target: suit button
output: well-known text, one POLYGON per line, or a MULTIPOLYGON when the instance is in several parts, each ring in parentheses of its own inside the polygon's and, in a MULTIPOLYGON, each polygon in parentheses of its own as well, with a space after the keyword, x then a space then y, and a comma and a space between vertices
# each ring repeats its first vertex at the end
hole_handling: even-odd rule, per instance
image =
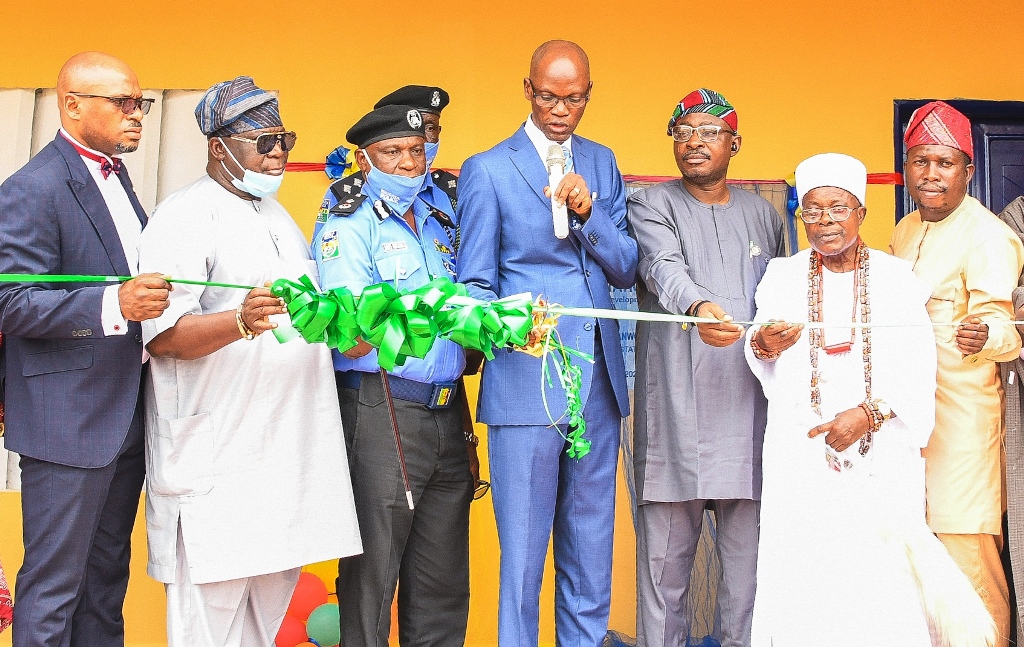
POLYGON ((141 335, 142 334, 136 334, 135 337, 135 341, 138 343, 142 343, 143 339, 141 335))
POLYGON ((591 323, 587 323, 583 325, 584 330, 585 330, 589 331, 593 329, 593 325, 591 323))

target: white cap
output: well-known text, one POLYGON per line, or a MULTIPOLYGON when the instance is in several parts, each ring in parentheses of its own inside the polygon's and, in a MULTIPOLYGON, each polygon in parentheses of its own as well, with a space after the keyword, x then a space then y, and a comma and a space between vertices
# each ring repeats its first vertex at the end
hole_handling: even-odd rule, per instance
POLYGON ((824 153, 810 157, 799 164, 795 172, 798 197, 801 204, 806 193, 820 187, 834 187, 846 190, 853 195, 865 206, 867 170, 862 162, 848 155, 836 153, 824 153))

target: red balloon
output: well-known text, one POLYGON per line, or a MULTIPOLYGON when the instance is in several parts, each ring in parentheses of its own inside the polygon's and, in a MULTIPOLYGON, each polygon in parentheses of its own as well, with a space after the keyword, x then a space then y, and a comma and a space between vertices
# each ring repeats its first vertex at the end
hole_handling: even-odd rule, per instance
POLYGON ((305 626, 303 622, 297 618, 286 615, 283 621, 275 639, 275 643, 276 647, 295 647, 299 645, 305 645, 309 644, 305 626))
POLYGON ((328 602, 328 591, 322 580, 314 574, 307 572, 301 572, 286 613, 301 621, 306 621, 313 609, 328 602))
POLYGON ((315 643, 309 642, 303 642, 296 646, 297 647, 318 647, 315 643))

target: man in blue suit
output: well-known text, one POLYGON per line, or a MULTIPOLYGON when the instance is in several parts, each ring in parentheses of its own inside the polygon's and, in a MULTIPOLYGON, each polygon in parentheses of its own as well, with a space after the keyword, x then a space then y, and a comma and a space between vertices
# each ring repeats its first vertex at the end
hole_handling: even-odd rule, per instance
MULTIPOLYGON (((130 540, 144 475, 143 431, 140 393, 145 371, 140 321, 158 316, 167 306, 169 284, 153 273, 118 284, 0 284, 0 318, 6 357, 6 446, 21 455, 24 562, 17 578, 13 641, 14 647, 121 647, 124 643, 122 608, 129 575, 130 540)), ((147 218, 118 155, 136 150, 141 136, 141 122, 153 100, 144 99, 135 73, 118 59, 94 52, 73 56, 61 70, 56 84, 62 127, 56 138, 0 187, 0 273, 122 275, 137 274, 139 236, 147 218)))
MULTIPOLYGON (((491 479, 500 546, 499 644, 503 647, 538 645, 539 594, 549 539, 553 534, 556 577, 556 627, 558 644, 589 647, 600 645, 606 633, 610 606, 612 549, 617 461, 621 418, 628 414, 628 395, 617 324, 613 321, 564 316, 557 324, 562 343, 596 357, 593 365, 581 361, 583 413, 593 451, 578 461, 566 455, 565 424, 552 428, 541 392, 546 389, 546 407, 557 418, 565 408, 565 396, 560 387, 549 388, 541 372, 541 360, 523 353, 502 350, 484 367, 478 419, 489 425, 488 440, 491 479)), ((524 292, 542 295, 550 302, 570 306, 612 308, 609 284, 623 289, 634 284, 638 253, 636 243, 626 233, 625 187, 610 149, 573 134, 589 100, 591 86, 588 57, 576 43, 552 40, 536 50, 523 88, 533 113, 511 138, 465 161, 458 187, 458 215, 463 235, 458 276, 474 296, 490 300, 524 292), (550 145, 561 145, 569 161, 567 174, 557 187, 549 187, 545 161, 550 145), (552 197, 570 209, 570 236, 556 239, 552 223, 552 197)))

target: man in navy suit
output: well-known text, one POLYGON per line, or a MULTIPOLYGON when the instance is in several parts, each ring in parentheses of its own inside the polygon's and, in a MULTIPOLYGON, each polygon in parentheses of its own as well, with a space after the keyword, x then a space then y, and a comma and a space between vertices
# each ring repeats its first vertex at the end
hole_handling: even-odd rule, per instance
MULTIPOLYGON (((550 389, 541 373, 541 360, 523 353, 502 350, 483 370, 478 419, 489 425, 488 440, 491 479, 500 546, 499 644, 503 647, 538 644, 539 595, 549 538, 553 535, 556 578, 556 627, 558 644, 597 647, 605 636, 609 616, 616 474, 621 418, 628 414, 627 386, 616 321, 564 316, 557 324, 563 344, 594 356, 594 364, 580 361, 584 418, 593 450, 579 461, 566 455, 565 424, 552 428, 541 392, 546 389, 546 407, 557 419, 565 408, 565 394, 558 385, 550 389)), ((610 149, 573 134, 589 100, 591 86, 588 57, 576 43, 552 40, 536 50, 523 89, 533 113, 511 138, 465 161, 458 187, 458 215, 463 234, 458 276, 474 296, 489 300, 527 291, 561 305, 612 308, 609 284, 622 289, 634 285, 638 253, 636 243, 626 233, 625 186, 610 149), (544 161, 551 145, 562 146, 568 160, 568 172, 557 187, 549 187, 544 161), (555 238, 552 221, 552 197, 569 208, 571 234, 562 240, 555 238)))
MULTIPOLYGON (((0 284, 0 318, 6 354, 6 446, 21 455, 24 562, 18 575, 13 640, 15 647, 123 646, 124 640, 122 609, 129 573, 130 540, 144 475, 143 431, 140 393, 145 371, 140 321, 156 317, 167 307, 169 285, 156 273, 115 284, 0 284)), ((153 100, 144 99, 135 74, 126 64, 108 55, 91 52, 73 56, 59 72, 57 91, 62 127, 53 141, 0 186, 0 273, 123 275, 137 274, 138 239, 147 218, 118 155, 136 150, 141 136, 141 123, 153 100)))

